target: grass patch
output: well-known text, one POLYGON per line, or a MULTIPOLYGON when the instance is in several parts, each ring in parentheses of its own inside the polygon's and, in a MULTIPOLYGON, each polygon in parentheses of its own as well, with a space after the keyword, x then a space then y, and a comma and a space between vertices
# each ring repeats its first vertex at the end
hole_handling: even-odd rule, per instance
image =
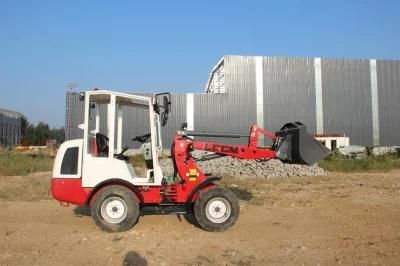
POLYGON ((27 176, 4 176, 0 177, 0 200, 13 201, 17 200, 30 201, 42 200, 47 199, 51 199, 51 196, 49 195, 50 183, 50 174, 41 173, 27 176))
POLYGON ((53 166, 54 159, 45 154, 40 153, 36 154, 31 154, 23 153, 12 151, 6 151, 2 150, 0 153, 0 175, 10 176, 25 175, 36 172, 40 172, 51 171, 53 166))
POLYGON ((400 169, 400 156, 397 154, 389 154, 376 156, 372 155, 359 159, 350 159, 342 155, 338 154, 332 154, 323 160, 319 162, 319 166, 328 171, 345 172, 357 172, 380 171, 389 171, 393 169, 400 169))

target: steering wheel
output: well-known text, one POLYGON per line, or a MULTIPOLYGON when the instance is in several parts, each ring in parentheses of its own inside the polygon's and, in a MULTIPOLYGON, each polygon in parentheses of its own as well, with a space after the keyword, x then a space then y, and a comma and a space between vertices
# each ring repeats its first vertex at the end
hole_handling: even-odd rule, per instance
POLYGON ((136 137, 131 140, 133 141, 139 141, 140 143, 144 143, 150 138, 151 134, 149 133, 139 136, 136 136, 136 137))
POLYGON ((125 146, 119 154, 115 155, 115 159, 116 158, 120 160, 128 160, 128 157, 124 155, 123 154, 129 149, 128 146, 125 146))
POLYGON ((110 139, 106 136, 100 133, 96 133, 96 144, 98 151, 99 155, 102 156, 107 156, 108 154, 109 144, 108 146, 109 140, 110 139))

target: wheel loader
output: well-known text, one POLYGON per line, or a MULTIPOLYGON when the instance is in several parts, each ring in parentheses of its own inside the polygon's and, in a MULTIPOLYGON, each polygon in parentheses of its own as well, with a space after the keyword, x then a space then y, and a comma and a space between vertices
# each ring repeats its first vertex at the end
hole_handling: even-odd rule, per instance
POLYGON ((204 173, 197 165, 191 154, 195 150, 202 150, 212 152, 222 156, 230 156, 246 160, 278 158, 289 163, 313 164, 327 154, 328 150, 307 133, 304 125, 298 122, 285 124, 275 135, 253 125, 248 136, 248 145, 228 145, 194 140, 196 136, 233 138, 244 137, 239 135, 188 131, 185 124, 176 132, 171 149, 171 156, 174 167, 174 174, 170 176, 164 174, 159 162, 163 150, 161 134, 161 129, 167 122, 171 107, 171 98, 169 93, 162 93, 149 97, 102 90, 93 90, 80 93, 80 100, 84 102, 84 119, 79 128, 83 130, 83 138, 67 141, 60 146, 55 159, 51 184, 51 194, 59 202, 90 206, 92 216, 98 227, 107 232, 120 232, 128 230, 136 224, 142 214, 192 214, 199 226, 205 230, 214 232, 226 230, 235 224, 239 216, 239 202, 234 193, 228 189, 220 186, 216 182, 222 178, 204 173), (133 142, 138 142, 145 164, 146 171, 138 173, 125 154, 128 148, 122 146, 124 125, 133 125, 143 131, 143 135, 131 136, 133 142), (149 127, 145 128, 134 121, 124 121, 124 112, 129 108, 145 111, 148 116, 149 127), (260 134, 270 138, 273 143, 271 147, 258 147, 257 144, 260 134))

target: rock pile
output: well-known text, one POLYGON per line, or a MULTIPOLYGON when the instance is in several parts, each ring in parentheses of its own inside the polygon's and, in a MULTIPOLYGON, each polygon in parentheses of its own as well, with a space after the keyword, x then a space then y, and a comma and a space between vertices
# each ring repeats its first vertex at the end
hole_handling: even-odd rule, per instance
MULTIPOLYGON (((305 165, 284 163, 277 159, 265 160, 243 160, 227 156, 223 157, 217 157, 213 154, 196 151, 192 154, 194 158, 199 158, 196 162, 200 169, 205 173, 210 173, 214 175, 227 175, 237 177, 261 177, 265 178, 272 177, 305 176, 316 176, 325 175, 328 173, 316 164, 311 166, 305 165), (214 157, 214 159, 209 159, 210 157, 214 157)), ((173 175, 173 165, 171 159, 160 159, 160 165, 165 175, 173 175)))

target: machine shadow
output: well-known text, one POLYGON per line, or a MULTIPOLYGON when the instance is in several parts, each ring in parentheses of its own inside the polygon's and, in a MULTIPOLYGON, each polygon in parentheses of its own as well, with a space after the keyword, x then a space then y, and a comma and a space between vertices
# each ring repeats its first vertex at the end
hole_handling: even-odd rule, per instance
MULTIPOLYGON (((189 213, 182 215, 186 222, 198 228, 202 229, 200 225, 198 223, 193 213, 189 213)), ((180 219, 179 216, 178 219, 180 219)))
POLYGON ((245 201, 250 201, 253 197, 252 193, 246 190, 238 188, 239 187, 229 187, 229 191, 230 190, 235 194, 238 199, 245 201))
POLYGON ((148 264, 146 259, 136 252, 134 251, 129 251, 125 256, 125 257, 122 264, 124 266, 147 266, 148 264))
POLYGON ((81 206, 78 206, 73 209, 74 214, 78 217, 91 216, 91 209, 89 205, 85 205, 81 206))

